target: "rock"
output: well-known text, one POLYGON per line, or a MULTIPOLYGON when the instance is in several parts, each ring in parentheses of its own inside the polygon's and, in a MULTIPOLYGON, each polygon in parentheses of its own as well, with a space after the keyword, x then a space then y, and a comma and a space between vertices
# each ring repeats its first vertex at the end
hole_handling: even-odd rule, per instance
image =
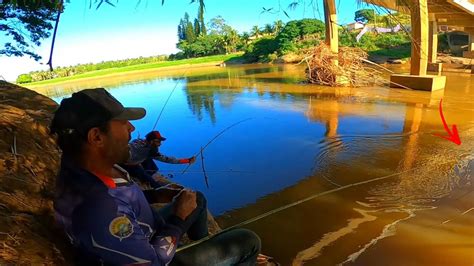
POLYGON ((387 63, 392 64, 405 64, 406 62, 405 60, 399 59, 389 58, 387 61, 387 63))
POLYGON ((277 63, 277 61, 280 63, 299 63, 302 59, 303 61, 304 56, 302 55, 295 54, 291 53, 284 55, 274 60, 274 63, 277 63))

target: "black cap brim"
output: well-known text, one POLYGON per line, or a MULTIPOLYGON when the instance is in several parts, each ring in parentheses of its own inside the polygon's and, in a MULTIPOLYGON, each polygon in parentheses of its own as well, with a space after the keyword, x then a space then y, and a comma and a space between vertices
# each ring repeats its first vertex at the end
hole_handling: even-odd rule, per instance
POLYGON ((119 115, 112 118, 112 119, 119 120, 137 120, 143 118, 146 114, 146 110, 143 108, 124 108, 124 111, 120 114, 119 115))

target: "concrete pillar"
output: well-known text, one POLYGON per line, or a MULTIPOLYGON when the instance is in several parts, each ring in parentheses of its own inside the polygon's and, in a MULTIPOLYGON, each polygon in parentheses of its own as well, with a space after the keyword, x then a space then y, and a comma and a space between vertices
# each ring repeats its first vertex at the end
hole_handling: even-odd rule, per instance
POLYGON ((412 37, 411 56, 411 62, 410 75, 402 75, 394 74, 390 76, 391 87, 396 87, 409 88, 417 90, 422 90, 431 91, 444 89, 447 77, 439 75, 439 67, 438 70, 438 75, 427 75, 429 47, 429 22, 427 0, 411 0, 409 5, 411 16, 412 37))
POLYGON ((434 14, 429 14, 429 41, 428 62, 427 71, 431 72, 435 72, 437 75, 441 75, 442 67, 442 63, 437 63, 438 38, 438 27, 436 19, 434 14))
POLYGON ((473 59, 474 57, 474 27, 465 27, 464 29, 469 35, 469 40, 467 49, 468 50, 463 52, 463 57, 473 59))
POLYGON ((430 19, 429 24, 429 50, 428 57, 429 63, 436 63, 437 58, 438 38, 438 27, 436 19, 435 19, 433 14, 430 14, 429 19, 430 19))
POLYGON ((326 44, 331 47, 330 48, 333 53, 338 54, 338 35, 337 16, 336 9, 335 0, 324 0, 324 12, 325 16, 326 34, 325 38, 326 44))
POLYGON ((474 50, 474 33, 470 33, 469 35, 469 39, 468 50, 469 52, 473 52, 474 50))
POLYGON ((410 5, 411 19, 412 34, 411 61, 411 65, 410 74, 413 75, 423 76, 426 75, 428 59, 429 41, 429 26, 428 13, 427 0, 413 0, 410 5))

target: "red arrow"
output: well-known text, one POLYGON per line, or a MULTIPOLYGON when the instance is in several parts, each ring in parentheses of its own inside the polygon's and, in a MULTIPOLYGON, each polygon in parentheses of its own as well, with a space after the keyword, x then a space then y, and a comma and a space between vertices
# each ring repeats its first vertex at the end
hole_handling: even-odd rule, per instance
POLYGON ((461 145, 461 141, 459 137, 458 131, 456 125, 453 124, 452 128, 452 132, 450 131, 446 121, 443 114, 442 107, 442 99, 440 100, 439 109, 441 118, 445 129, 448 133, 449 137, 448 136, 444 136, 437 134, 432 134, 434 135, 448 140, 453 142, 458 145, 461 145))

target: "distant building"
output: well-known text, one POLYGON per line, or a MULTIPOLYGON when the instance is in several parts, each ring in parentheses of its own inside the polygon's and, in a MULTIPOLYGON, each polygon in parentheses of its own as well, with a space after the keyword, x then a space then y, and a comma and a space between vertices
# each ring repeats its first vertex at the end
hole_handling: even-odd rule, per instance
POLYGON ((364 28, 365 24, 361 22, 357 21, 357 22, 350 23, 346 25, 346 26, 349 31, 356 30, 364 28))

